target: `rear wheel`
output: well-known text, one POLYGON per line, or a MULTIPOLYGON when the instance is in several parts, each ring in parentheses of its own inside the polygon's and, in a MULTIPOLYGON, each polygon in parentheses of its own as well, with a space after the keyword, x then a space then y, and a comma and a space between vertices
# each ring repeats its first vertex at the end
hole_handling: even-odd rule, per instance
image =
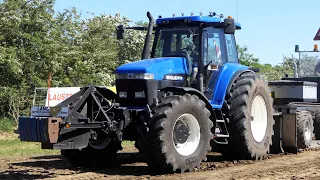
POLYGON ((232 86, 230 91, 226 97, 226 102, 223 108, 223 112, 230 121, 228 125, 229 136, 228 141, 228 145, 219 145, 218 150, 227 157, 233 159, 262 159, 269 153, 269 149, 272 142, 273 128, 274 123, 272 101, 268 87, 264 80, 255 73, 245 73, 238 78, 232 86))
POLYGON ((320 109, 316 109, 318 110, 315 110, 314 115, 314 132, 316 140, 320 140, 320 109))
POLYGON ((154 107, 153 110, 154 114, 150 122, 148 138, 147 137, 148 145, 148 149, 150 154, 148 164, 152 167, 163 172, 191 171, 196 167, 200 166, 201 161, 206 159, 206 154, 209 149, 210 151, 210 140, 212 136, 211 131, 213 124, 209 118, 210 114, 209 110, 206 108, 205 103, 196 96, 188 94, 181 96, 170 96, 160 99, 160 104, 154 107))
POLYGON ((298 148, 300 148, 302 149, 310 147, 312 141, 313 133, 313 122, 311 113, 307 111, 301 111, 296 113, 297 117, 296 116, 297 122, 297 142, 298 148))

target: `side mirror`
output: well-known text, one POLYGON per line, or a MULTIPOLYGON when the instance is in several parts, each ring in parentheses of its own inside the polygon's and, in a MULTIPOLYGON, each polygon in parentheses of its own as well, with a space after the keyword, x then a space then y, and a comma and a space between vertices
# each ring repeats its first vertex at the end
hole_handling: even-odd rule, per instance
POLYGON ((226 18, 224 21, 224 33, 227 34, 234 34, 236 29, 235 22, 233 18, 226 18))
POLYGON ((117 39, 119 40, 124 38, 124 29, 123 25, 119 25, 117 28, 117 39))

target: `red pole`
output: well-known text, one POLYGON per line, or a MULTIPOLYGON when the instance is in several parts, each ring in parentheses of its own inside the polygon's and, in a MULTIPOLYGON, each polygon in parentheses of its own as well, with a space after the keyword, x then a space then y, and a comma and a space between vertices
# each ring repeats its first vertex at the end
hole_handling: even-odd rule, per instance
POLYGON ((48 108, 49 106, 50 92, 50 88, 52 79, 52 74, 53 73, 49 72, 48 81, 48 93, 47 91, 48 95, 48 108))

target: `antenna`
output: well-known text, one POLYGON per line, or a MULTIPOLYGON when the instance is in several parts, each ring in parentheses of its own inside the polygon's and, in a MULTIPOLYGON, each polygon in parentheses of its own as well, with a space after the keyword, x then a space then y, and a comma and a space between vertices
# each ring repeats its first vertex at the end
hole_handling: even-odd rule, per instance
POLYGON ((236 8, 237 18, 238 23, 239 22, 238 9, 238 0, 236 0, 236 8))
POLYGON ((185 4, 184 11, 187 11, 187 7, 188 3, 186 2, 185 4))

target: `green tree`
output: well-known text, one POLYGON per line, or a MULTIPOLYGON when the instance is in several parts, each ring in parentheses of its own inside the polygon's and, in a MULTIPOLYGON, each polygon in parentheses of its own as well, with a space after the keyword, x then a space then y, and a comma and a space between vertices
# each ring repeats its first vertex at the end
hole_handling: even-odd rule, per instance
MULTIPOLYGON (((78 75, 86 72, 81 72, 81 69, 76 68, 77 62, 82 60, 81 56, 83 52, 81 45, 81 41, 83 30, 80 18, 80 14, 77 13, 76 9, 72 8, 72 9, 57 13, 53 21, 50 33, 51 40, 50 45, 48 48, 50 59, 51 59, 50 70, 53 76, 52 81, 52 86, 78 86, 83 82, 78 79, 85 75, 78 75), (75 72, 80 71, 79 74, 75 72)), ((49 75, 46 72, 45 75, 49 75)))
MULTIPOLYGON (((319 61, 319 57, 317 56, 310 56, 306 54, 303 54, 301 57, 301 62, 300 60, 301 65, 299 65, 299 60, 297 59, 293 59, 297 62, 298 66, 298 70, 300 70, 300 72, 298 71, 300 76, 304 76, 305 77, 309 76, 313 76, 317 75, 316 71, 316 67, 317 67, 319 61)), ((317 71, 318 72, 320 72, 318 68, 317 71)))
MULTIPOLYGON (((146 34, 147 31, 133 30, 126 30, 125 32, 124 39, 118 41, 119 45, 118 57, 119 57, 118 65, 138 60, 140 60, 142 56, 143 47, 146 34)), ((142 21, 138 21, 132 26, 138 26, 147 27, 148 25, 149 24, 142 21)), ((130 26, 128 23, 131 21, 125 21, 124 24, 126 26, 130 26)))
POLYGON ((247 66, 255 68, 258 68, 260 64, 259 63, 259 59, 254 57, 254 55, 249 53, 248 54, 248 50, 247 46, 242 46, 241 48, 238 44, 236 47, 238 52, 239 62, 244 65, 247 66))
POLYGON ((20 82, 21 80, 22 70, 22 66, 20 62, 19 62, 17 58, 16 49, 13 47, 0 47, 0 87, 13 86, 13 85, 17 86, 20 82))
POLYGON ((20 109, 30 105, 30 96, 33 88, 45 85, 45 78, 51 63, 48 48, 50 45, 51 40, 49 36, 53 22, 53 5, 54 1, 50 0, 32 0, 34 1, 20 0, 13 1, 5 0, 0 4, 0 46, 1 55, 0 59, 1 69, 1 82, 0 86, 2 86, 0 94, 1 102, 8 106, 2 109, 10 111, 8 112, 1 112, 1 116, 10 115, 15 119, 20 112, 20 109))
POLYGON ((279 80, 287 75, 290 76, 294 75, 293 74, 293 64, 292 57, 283 57, 283 62, 277 65, 273 66, 270 64, 263 64, 259 63, 259 59, 253 56, 255 55, 248 53, 248 49, 247 46, 239 47, 241 46, 237 45, 238 54, 240 63, 247 66, 260 69, 259 73, 265 77, 265 79, 270 81, 273 80, 279 80))

